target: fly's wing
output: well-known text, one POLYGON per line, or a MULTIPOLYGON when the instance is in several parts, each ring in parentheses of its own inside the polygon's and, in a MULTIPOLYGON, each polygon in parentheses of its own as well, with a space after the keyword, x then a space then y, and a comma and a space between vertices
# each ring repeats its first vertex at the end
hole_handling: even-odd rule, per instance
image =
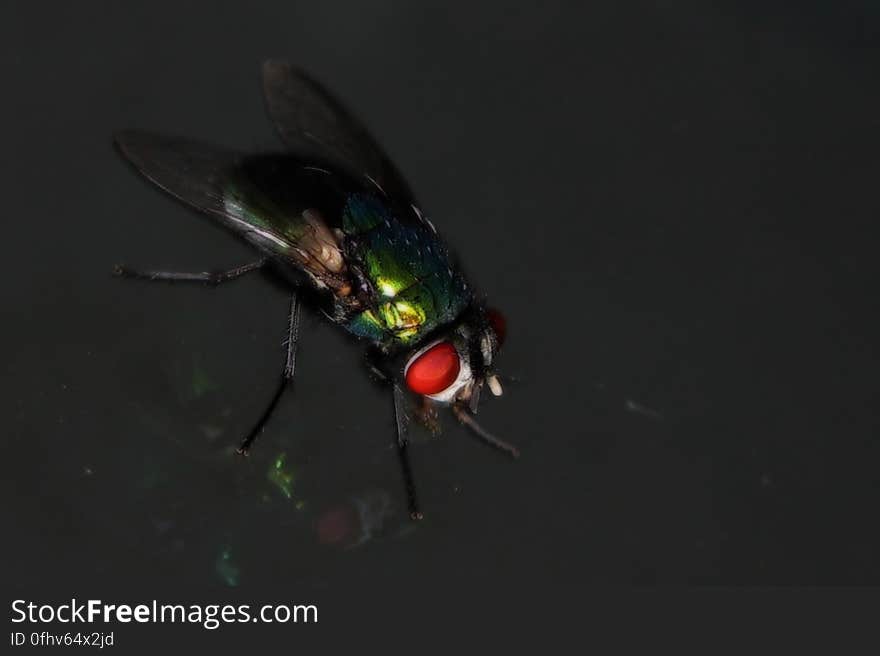
POLYGON ((123 156, 144 176, 163 190, 187 204, 201 211, 217 216, 222 219, 226 217, 222 188, 224 180, 239 158, 238 153, 187 139, 170 137, 132 130, 125 130, 114 135, 115 144, 123 156))
POLYGON ((285 144, 295 152, 327 159, 359 176, 368 176, 388 198, 399 204, 402 209, 421 221, 411 189, 404 178, 364 126, 329 91, 303 71, 286 62, 270 60, 263 64, 263 87, 269 114, 285 144))
POLYGON ((246 160, 238 153, 192 140, 137 131, 123 131, 114 136, 118 149, 146 178, 171 195, 196 209, 212 216, 222 224, 270 256, 286 261, 312 277, 318 287, 336 290, 351 288, 347 273, 333 257, 337 246, 330 231, 309 213, 287 213, 276 207, 255 207, 247 193, 248 185, 242 165, 246 160))
POLYGON ((422 216, 409 185, 370 133, 334 95, 305 72, 286 62, 269 60, 263 64, 263 87, 269 114, 290 151, 330 162, 359 179, 370 178, 385 198, 371 199, 375 194, 352 194, 348 196, 340 228, 347 237, 347 251, 358 264, 362 275, 369 283, 367 310, 356 316, 349 325, 351 332, 379 340, 391 336, 402 341, 416 342, 436 327, 454 319, 471 300, 470 289, 431 223, 422 216))

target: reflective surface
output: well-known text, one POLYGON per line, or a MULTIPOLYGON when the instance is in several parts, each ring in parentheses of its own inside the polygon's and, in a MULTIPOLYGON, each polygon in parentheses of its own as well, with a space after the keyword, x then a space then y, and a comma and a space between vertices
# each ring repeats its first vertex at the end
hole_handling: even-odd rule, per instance
POLYGON ((163 8, 152 2, 148 8, 55 9, 51 20, 22 5, 3 21, 4 135, 4 364, 2 369, 4 525, 7 577, 27 597, 188 600, 319 601, 330 626, 436 626, 450 609, 502 624, 552 595, 591 584, 879 584, 877 508, 876 260, 878 116, 877 53, 865 41, 879 17, 862 9, 742 9, 742 2, 699 7, 520 11, 382 5, 369 10, 316 5, 240 11, 163 8), (110 277, 112 264, 186 270, 224 268, 249 261, 250 251, 202 218, 154 191, 118 160, 109 142, 112 130, 133 125, 244 148, 276 147, 260 98, 259 62, 269 55, 296 59, 339 92, 383 141, 474 281, 506 315, 509 329, 499 368, 518 379, 479 409, 482 422, 523 449, 518 463, 497 455, 447 419, 442 437, 417 435, 412 460, 426 520, 417 526, 406 520, 403 484, 394 452, 391 401, 366 378, 359 349, 316 316, 304 316, 296 383, 246 462, 231 453, 270 396, 281 366, 287 299, 258 275, 215 289, 122 281, 110 277))

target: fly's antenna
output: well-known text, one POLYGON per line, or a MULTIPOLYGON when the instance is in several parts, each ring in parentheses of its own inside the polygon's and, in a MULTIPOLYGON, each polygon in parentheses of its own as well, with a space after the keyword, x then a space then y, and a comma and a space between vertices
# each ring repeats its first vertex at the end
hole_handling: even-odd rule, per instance
POLYGON ((518 458, 520 454, 518 448, 506 442, 495 436, 483 428, 468 412, 466 408, 458 404, 453 404, 452 409, 456 417, 462 424, 466 426, 477 436, 491 446, 507 453, 514 458, 518 458))

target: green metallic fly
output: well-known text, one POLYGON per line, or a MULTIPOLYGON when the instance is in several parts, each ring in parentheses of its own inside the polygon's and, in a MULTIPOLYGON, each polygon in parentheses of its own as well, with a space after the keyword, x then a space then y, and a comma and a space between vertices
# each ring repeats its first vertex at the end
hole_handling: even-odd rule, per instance
POLYGON ((120 265, 114 269, 118 276, 163 281, 192 281, 217 285, 256 270, 266 270, 283 281, 291 290, 286 356, 280 383, 266 410, 242 442, 238 452, 245 456, 293 379, 301 302, 305 301, 367 345, 367 359, 371 372, 391 390, 399 450, 412 518, 421 518, 407 454, 407 426, 411 412, 436 431, 436 405, 449 406, 459 420, 487 443, 516 457, 517 449, 487 432, 474 419, 484 383, 496 397, 503 391, 494 367, 505 330, 504 318, 479 300, 432 224, 421 212, 407 183, 367 130, 322 86, 300 70, 284 62, 268 61, 263 65, 263 84, 268 110, 286 147, 285 152, 247 155, 190 140, 127 130, 114 135, 119 152, 145 177, 172 196, 206 214, 252 245, 261 254, 258 260, 227 271, 191 273, 134 270, 120 265), (409 411, 404 390, 423 399, 418 410, 409 411))

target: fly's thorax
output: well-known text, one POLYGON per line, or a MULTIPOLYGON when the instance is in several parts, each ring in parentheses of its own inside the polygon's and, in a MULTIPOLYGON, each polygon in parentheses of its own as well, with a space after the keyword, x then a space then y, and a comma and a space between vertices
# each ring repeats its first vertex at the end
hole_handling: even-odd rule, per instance
POLYGON ((377 343, 394 343, 397 347, 410 348, 441 327, 452 323, 473 302, 470 287, 437 233, 424 221, 398 220, 395 208, 380 201, 372 194, 351 194, 348 199, 343 214, 342 230, 346 233, 345 248, 346 258, 366 292, 369 303, 345 326, 353 333, 377 343))

